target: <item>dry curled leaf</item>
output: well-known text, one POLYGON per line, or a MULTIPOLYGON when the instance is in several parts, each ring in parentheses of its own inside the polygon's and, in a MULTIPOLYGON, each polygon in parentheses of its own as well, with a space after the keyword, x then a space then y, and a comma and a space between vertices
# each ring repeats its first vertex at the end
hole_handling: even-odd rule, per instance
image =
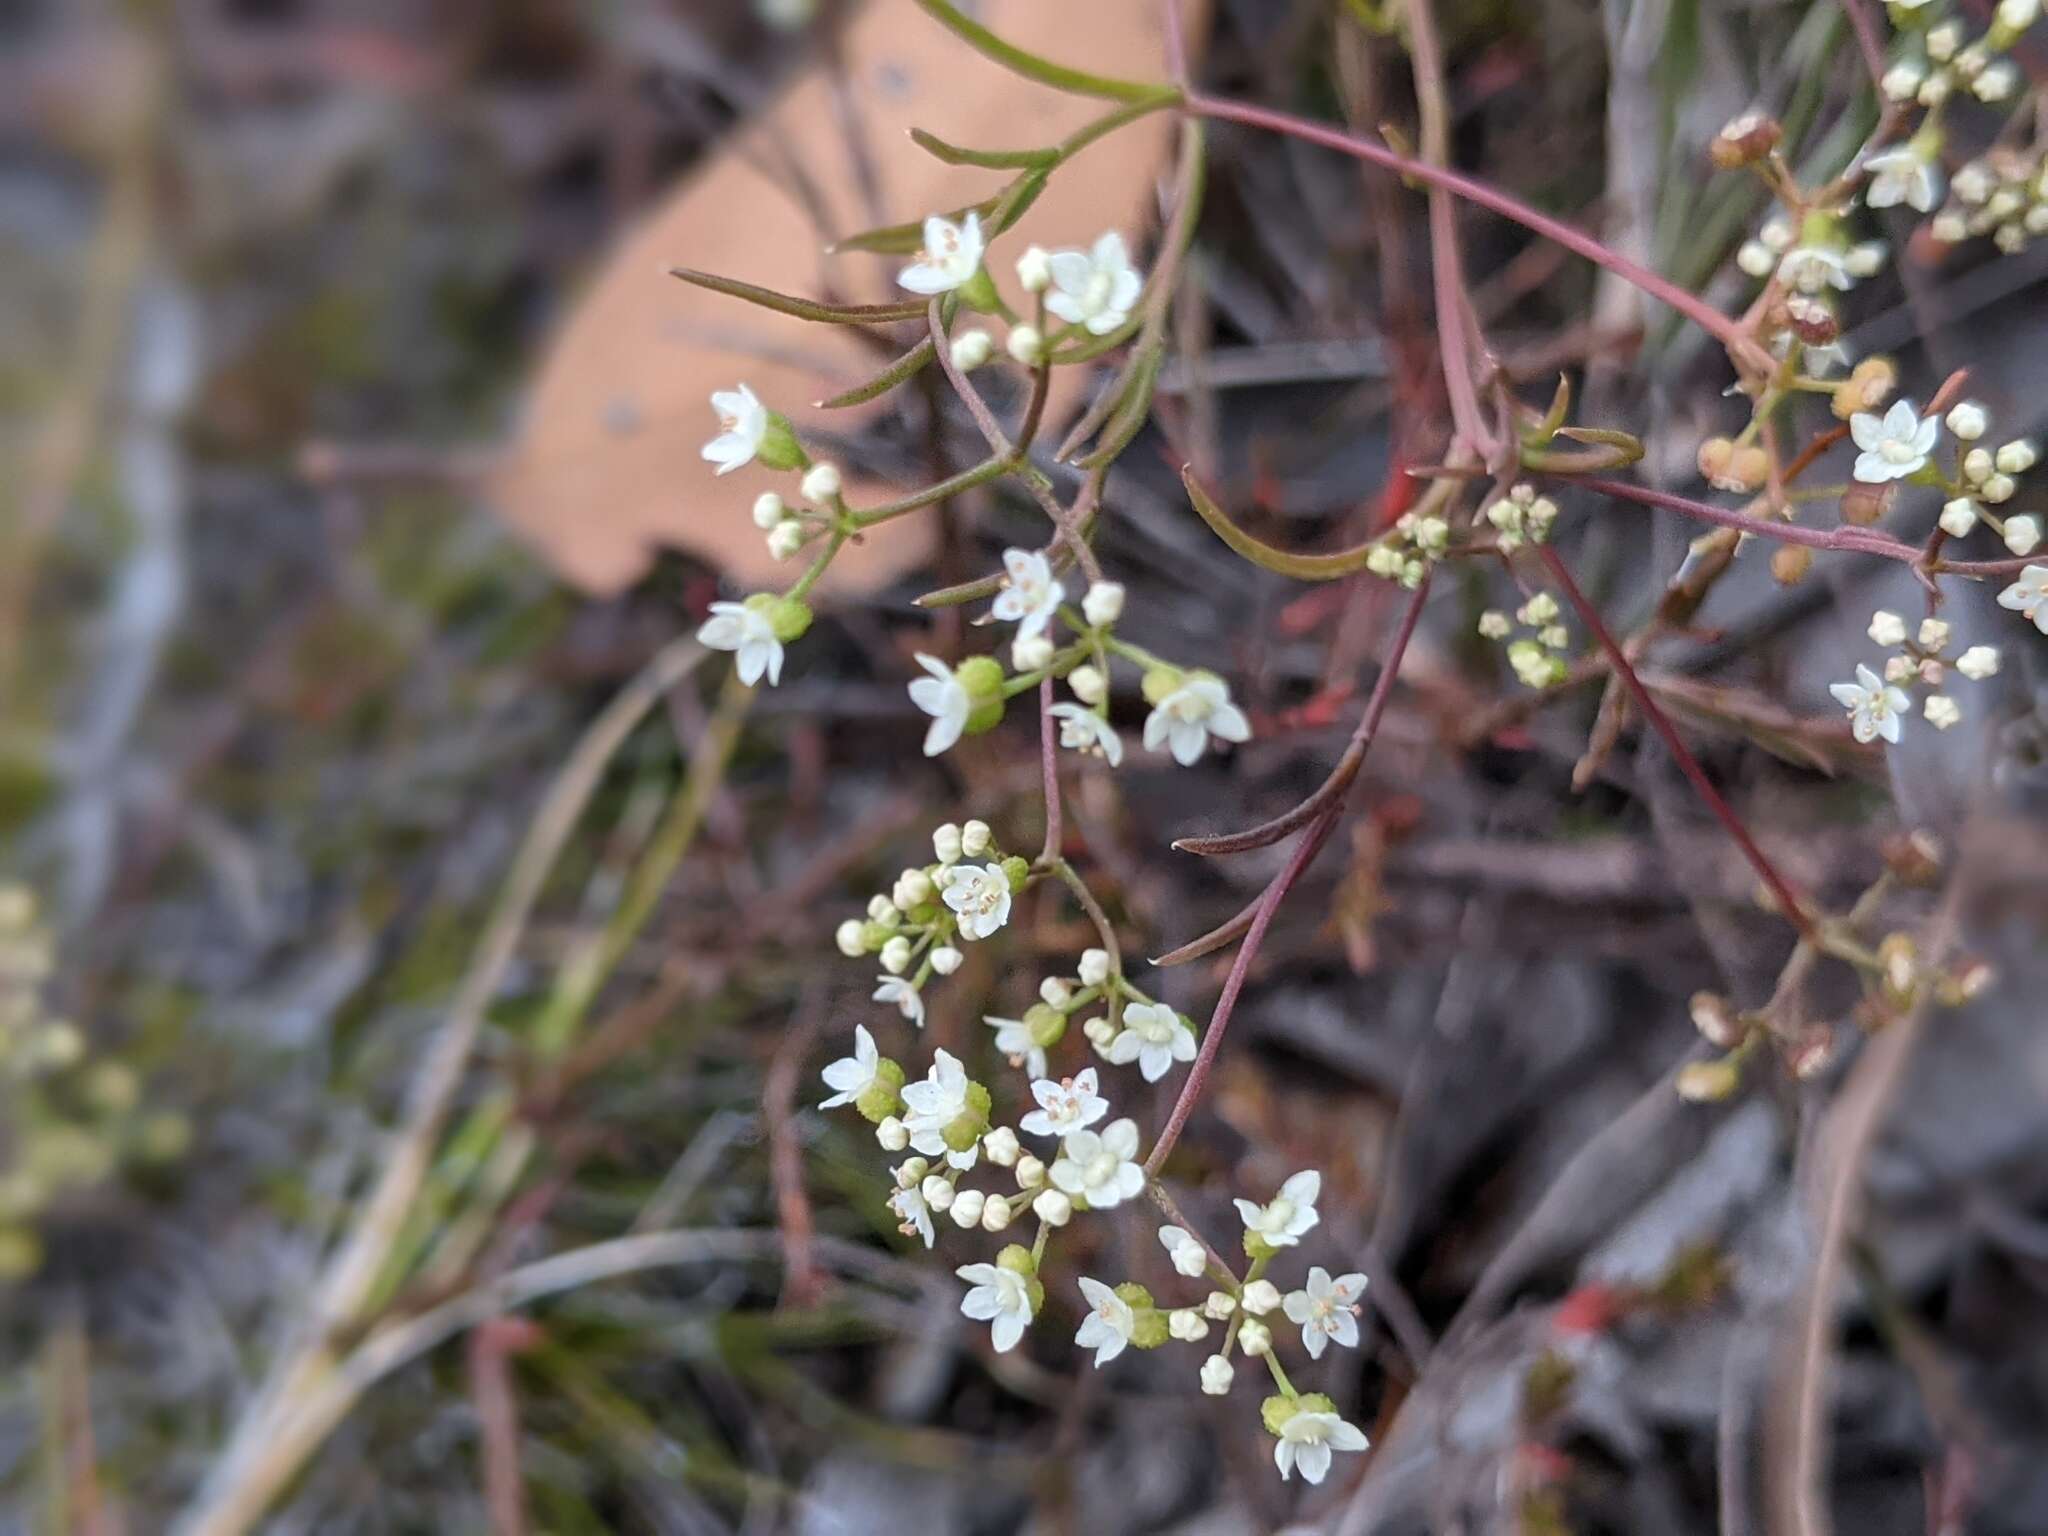
MULTIPOLYGON (((1010 74, 965 47, 908 0, 870 0, 843 36, 848 88, 843 95, 822 61, 805 70, 760 116, 733 134, 612 252, 538 371, 522 428, 489 487, 501 513, 571 581, 593 592, 612 592, 637 580, 658 547, 677 546, 716 563, 744 587, 787 580, 746 515, 757 492, 791 485, 757 466, 719 480, 698 456, 714 425, 707 395, 741 380, 800 425, 849 434, 887 401, 829 413, 810 406, 875 374, 888 359, 847 328, 812 325, 676 282, 667 270, 684 265, 783 291, 857 302, 900 298, 892 279, 903 258, 822 252, 829 239, 971 202, 1001 188, 1005 173, 945 163, 903 142, 912 127, 979 150, 1045 146, 1105 111, 1104 103, 1063 95, 1010 74), (801 166, 808 193, 790 184, 787 166, 801 166), (871 207, 860 190, 871 175, 877 198, 871 207), (805 210, 811 195, 826 229, 805 210)), ((1172 120, 1159 113, 1095 143, 1052 181, 996 256, 998 276, 1025 242, 1075 246, 1114 226, 1136 244, 1156 210, 1155 186, 1171 155, 1172 120)), ((1163 74, 1158 8, 1083 0, 986 0, 978 19, 1024 49, 1151 79, 1163 74)), ((931 520, 912 517, 844 550, 825 580, 842 590, 869 590, 921 562, 931 549, 931 520)), ((884 501, 908 489, 847 463, 847 495, 853 503, 884 501)), ((1083 370, 1061 370, 1055 410, 1070 406, 1083 370)), ((917 340, 914 325, 886 328, 897 353, 917 340)))

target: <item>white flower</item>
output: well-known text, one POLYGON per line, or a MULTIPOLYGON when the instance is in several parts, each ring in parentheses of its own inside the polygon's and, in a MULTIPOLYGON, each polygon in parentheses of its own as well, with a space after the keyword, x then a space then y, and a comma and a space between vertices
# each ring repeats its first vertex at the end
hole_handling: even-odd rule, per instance
POLYGON ((2035 625, 2044 635, 2048 635, 2048 565, 2029 565, 2022 572, 2020 578, 1998 595, 1997 601, 2002 607, 2019 612, 2025 620, 2035 625))
POLYGON ((987 1263, 959 1266, 955 1275, 970 1283, 971 1288, 962 1299, 961 1312, 970 1319, 990 1321, 993 1345, 998 1352, 1006 1352, 1018 1343, 1033 1316, 1029 1285, 1025 1276, 1014 1270, 987 1263))
POLYGON ((1140 293, 1143 281, 1130 264, 1121 234, 1113 231, 1101 235, 1088 252, 1060 251, 1050 257, 1052 288, 1046 293, 1046 309, 1068 323, 1083 325, 1092 335, 1104 335, 1124 324, 1140 293))
POLYGON ((698 630, 697 639, 709 648, 736 653, 736 670, 742 682, 750 686, 757 684, 765 673, 771 687, 778 683, 784 655, 783 643, 776 637, 770 618, 758 609, 741 603, 715 602, 710 605, 711 616, 698 630))
POLYGON ((1006 923, 1011 907, 1011 891, 1008 877, 999 865, 956 865, 942 899, 957 916, 962 938, 973 940, 985 938, 1000 929, 1006 923))
POLYGON ((1962 717, 1960 708, 1951 697, 1941 694, 1930 694, 1925 701, 1923 711, 1925 717, 1937 730, 1946 730, 1959 722, 1962 717))
POLYGON ((1065 596, 1063 585, 1053 577, 1049 562, 1042 553, 1011 548, 1004 553, 1005 578, 990 612, 996 620, 1019 623, 1018 638, 1028 638, 1042 633, 1065 596))
POLYGON ((1034 1042, 1030 1027, 1022 1021, 984 1015, 983 1022, 996 1030, 995 1045, 1009 1060, 1012 1066, 1022 1066, 1033 1079, 1043 1079, 1047 1071, 1046 1051, 1034 1042))
POLYGON ((1092 1278, 1079 1277, 1079 1286, 1091 1309, 1075 1335, 1077 1346, 1095 1349, 1094 1366, 1098 1369, 1121 1353, 1130 1342, 1136 1325, 1136 1316, 1131 1306, 1110 1287, 1092 1278))
POLYGON ((720 433, 703 446, 701 457, 718 465, 716 473, 723 475, 742 467, 754 459, 768 430, 769 413, 747 385, 741 382, 735 391, 714 391, 709 398, 719 421, 720 433))
POLYGON ((879 1055, 871 1034, 864 1026, 856 1025, 854 1056, 834 1061, 824 1069, 822 1076, 827 1086, 835 1090, 834 1096, 822 1102, 820 1108, 828 1109, 854 1102, 878 1079, 879 1055))
POLYGON ((1207 1265, 1207 1255, 1201 1243, 1185 1230, 1173 1225, 1166 1225, 1159 1228, 1158 1235, 1176 1272, 1186 1277, 1197 1278, 1205 1273, 1207 1265))
POLYGON ((1984 680, 1996 674, 1999 668, 2000 656, 1997 647, 1978 645, 1967 648, 1956 661, 1956 669, 1969 680, 1984 680))
POLYGON ((1123 1028, 1113 1039, 1104 1054, 1112 1064, 1123 1065, 1136 1061, 1146 1082, 1157 1082, 1170 1071, 1174 1061, 1191 1061, 1197 1053, 1194 1037, 1173 1009, 1164 1005, 1130 1003, 1122 1010, 1123 1028))
POLYGON ((1366 1286, 1366 1276, 1355 1272, 1333 1280, 1324 1268, 1317 1266, 1310 1269, 1305 1287, 1288 1294, 1283 1304, 1286 1317, 1301 1327, 1303 1343, 1311 1357, 1319 1359, 1331 1340, 1346 1348, 1356 1348, 1360 1337, 1357 1325, 1358 1301, 1366 1286))
POLYGON ((1059 1138, 1092 1126, 1108 1112, 1108 1103, 1097 1093, 1098 1081, 1095 1068, 1084 1069, 1073 1077, 1055 1082, 1041 1075, 1031 1085, 1032 1094, 1040 1107, 1024 1116, 1019 1123, 1020 1129, 1031 1135, 1059 1138))
POLYGON ((1204 674, 1193 674, 1158 703, 1146 720, 1142 739, 1148 751, 1166 747, 1179 765, 1190 766, 1202 757, 1211 735, 1223 741, 1242 742, 1250 738, 1250 726, 1244 714, 1230 701, 1227 687, 1220 679, 1204 674))
POLYGON ((1830 694, 1850 712, 1853 737, 1860 743, 1867 743, 1878 737, 1894 744, 1900 740, 1902 712, 1910 709, 1910 699, 1901 689, 1887 685, 1865 665, 1857 664, 1855 682, 1831 684, 1830 694))
POLYGON ((1292 1246, 1319 1221, 1315 1204, 1320 1192, 1320 1173, 1307 1169, 1290 1177, 1273 1200, 1263 1207, 1241 1197, 1234 1202, 1247 1231, 1259 1236, 1271 1247, 1292 1246))
POLYGON ((1228 1393, 1234 1377, 1234 1366, 1225 1356, 1217 1354, 1206 1358, 1200 1372, 1201 1391, 1208 1395, 1221 1396, 1228 1393))
POLYGON ((889 1207, 900 1219, 899 1229, 905 1236, 920 1235, 928 1249, 933 1246, 935 1236, 930 1210, 917 1186, 913 1185, 907 1188, 898 1188, 889 1199, 889 1207))
POLYGON ((1049 714, 1060 721, 1060 745, 1087 754, 1100 754, 1112 769, 1120 765, 1123 749, 1119 735, 1110 724, 1092 709, 1074 702, 1063 702, 1050 706, 1049 714))
POLYGON ((961 1062, 944 1048, 938 1049, 925 1079, 907 1084, 900 1090, 907 1112, 903 1117, 913 1149, 927 1156, 953 1156, 942 1135, 947 1126, 969 1113, 968 1080, 961 1062))
POLYGON ((1939 423, 1932 418, 1920 419, 1910 402, 1903 400, 1895 401, 1881 421, 1874 413, 1855 413, 1850 420, 1851 435, 1861 451, 1852 470, 1856 480, 1869 484, 1879 484, 1907 477, 1924 466, 1939 434, 1939 423))
POLYGON ((1909 142, 1873 155, 1865 163, 1871 179, 1865 199, 1871 208, 1889 207, 1904 203, 1920 212, 1930 212, 1941 197, 1940 171, 1909 142))
POLYGON ((1897 614, 1888 610, 1878 610, 1873 613, 1867 632, 1870 639, 1881 646, 1890 647, 1902 644, 1906 637, 1906 631, 1903 619, 1897 614))
POLYGON ((877 977, 877 986, 872 996, 873 1001, 888 1003, 896 1006, 902 1016, 921 1029, 925 1022, 925 1008, 921 994, 913 981, 901 977, 884 975, 877 977))
POLYGON ((1061 1155, 1052 1165, 1048 1173, 1054 1187, 1071 1197, 1085 1197, 1091 1209, 1107 1209, 1141 1193, 1146 1176, 1137 1162, 1138 1134, 1135 1122, 1127 1118, 1114 1121, 1100 1134, 1084 1129, 1070 1133, 1063 1143, 1061 1155))
POLYGON ((1300 1409, 1284 1423, 1275 1447, 1275 1462, 1285 1480, 1297 1468, 1308 1483, 1319 1484, 1329 1471, 1333 1450, 1356 1452, 1367 1448, 1368 1438, 1358 1429, 1334 1413, 1300 1409))
POLYGON ((1802 294, 1816 295, 1829 286, 1846 291, 1854 282, 1841 253, 1824 247, 1799 246, 1786 253, 1778 265, 1777 274, 1781 281, 1802 294))
POLYGON ((922 295, 935 295, 955 290, 973 278, 981 264, 985 244, 977 213, 970 210, 960 226, 936 214, 924 220, 923 245, 917 260, 900 271, 898 281, 903 288, 922 295))
POLYGON ((924 653, 916 653, 915 660, 930 675, 910 681, 907 691, 914 706, 933 718, 923 745, 924 756, 940 756, 960 739, 972 708, 971 697, 954 670, 937 658, 924 653))
POLYGON ((1126 602, 1126 590, 1120 582, 1096 581, 1089 586, 1083 598, 1083 614, 1089 624, 1098 627, 1114 624, 1121 616, 1126 602))

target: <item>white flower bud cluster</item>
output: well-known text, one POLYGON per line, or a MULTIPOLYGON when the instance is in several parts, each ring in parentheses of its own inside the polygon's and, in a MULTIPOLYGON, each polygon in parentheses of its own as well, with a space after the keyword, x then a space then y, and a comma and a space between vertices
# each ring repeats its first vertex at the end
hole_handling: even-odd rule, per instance
POLYGON ((1542 689, 1562 683, 1569 674, 1569 663, 1565 653, 1572 643, 1556 600, 1547 593, 1538 593, 1523 603, 1512 616, 1501 610, 1486 610, 1478 620, 1477 631, 1484 639, 1505 643, 1508 662, 1520 681, 1529 688, 1542 689), (1517 625, 1525 632, 1517 637, 1517 625))
POLYGON ((1970 682, 1981 682, 1997 674, 2001 661, 1997 647, 1974 644, 1951 658, 1952 625, 1933 616, 1910 628, 1902 616, 1882 608, 1873 613, 1866 632, 1874 643, 1896 653, 1886 659, 1881 675, 1859 664, 1854 681, 1832 685, 1832 695, 1848 711, 1853 737, 1864 744, 1879 739, 1895 745, 1900 739, 1916 693, 1922 695, 1921 715, 1936 730, 1947 730, 1963 719, 1962 709, 1949 690, 1952 674, 1970 682))
POLYGON ((1524 482, 1513 485, 1505 495, 1495 500, 1485 511, 1486 520, 1496 531, 1496 545, 1504 552, 1514 551, 1525 543, 1542 544, 1547 540, 1559 509, 1550 498, 1538 494, 1530 484, 1524 482))
POLYGON ((2039 151, 1999 145, 1961 167, 1950 182, 1950 199, 1932 221, 1929 229, 1935 239, 1952 244, 1988 236, 2003 253, 2019 252, 2033 239, 2048 233, 2048 158, 2039 151))
POLYGON ((1447 519, 1433 514, 1412 513, 1403 513, 1392 527, 1368 553, 1366 564, 1368 572, 1412 590, 1420 586, 1430 569, 1442 558, 1448 549, 1451 529, 1447 519))
POLYGON ((2001 104, 2013 98, 2022 81, 2018 64, 2005 56, 2017 39, 2039 18, 2039 0, 2001 0, 1990 25, 1972 40, 1968 19, 1955 14, 1930 19, 1928 6, 1894 0, 1895 13, 1908 23, 1901 31, 1910 39, 1917 29, 1919 48, 1890 67, 1880 80, 1880 89, 1892 103, 1937 109, 1955 95, 1969 95, 1986 104, 2001 104))
POLYGON ((2038 514, 2003 515, 2000 511, 2019 491, 2019 478, 2037 465, 2040 451, 2031 440, 2015 439, 1992 447, 1984 441, 1991 425, 1987 410, 1977 402, 1964 400, 1951 408, 1943 421, 1957 442, 1955 473, 1945 481, 1949 494, 1937 519, 1943 532, 1953 538, 1966 537, 1981 524, 1991 527, 2013 555, 2028 556, 2042 542, 2041 520, 2038 514))

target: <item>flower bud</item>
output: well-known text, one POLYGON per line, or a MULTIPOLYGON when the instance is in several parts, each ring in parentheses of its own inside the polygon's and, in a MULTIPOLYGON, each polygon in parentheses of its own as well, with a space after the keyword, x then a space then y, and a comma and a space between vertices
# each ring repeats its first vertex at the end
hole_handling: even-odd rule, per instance
POLYGON ((884 1151, 893 1153, 903 1151, 909 1144, 909 1130, 898 1117, 891 1115, 884 1118, 877 1127, 876 1134, 878 1143, 884 1151))
POLYGON ((1006 343, 1006 349, 1013 359, 1024 366, 1036 368, 1044 359, 1044 338, 1035 326, 1020 323, 1011 328, 1006 343))
POLYGON ((891 975, 901 975, 908 966, 911 956, 912 948, 910 940, 899 933, 891 937, 883 946, 879 957, 882 968, 891 975))
POLYGON ((961 373, 971 372, 987 363, 993 353, 993 340, 986 330, 976 328, 965 331, 952 339, 949 350, 952 365, 961 373))
POLYGON ((929 956, 934 972, 941 976, 949 976, 958 970, 964 959, 962 951, 950 945, 943 945, 933 949, 929 956))
POLYGON ((1273 1311, 1281 1305, 1282 1297, 1276 1286, 1270 1281, 1262 1278, 1254 1281, 1244 1287, 1240 1300, 1243 1308, 1256 1316, 1262 1316, 1273 1311))
POLYGON ((1034 245, 1027 248, 1018 258, 1016 268, 1019 283, 1027 293, 1037 294, 1044 291, 1051 285, 1052 277, 1049 253, 1039 246, 1034 245))
POLYGON ((1981 404, 1970 401, 1963 401, 1951 408, 1944 419, 1948 428, 1960 441, 1974 442, 1983 436, 1988 427, 1988 416, 1981 404))
POLYGON ((1910 1004, 1919 981, 1917 949, 1910 937, 1899 931, 1886 936, 1880 943, 1877 953, 1881 978, 1887 1001, 1902 1009, 1910 1004))
POLYGON ((1853 414, 1876 411, 1889 397, 1896 384, 1896 368, 1887 358, 1871 356, 1856 364, 1845 381, 1836 388, 1831 405, 1832 412, 1839 420, 1847 421, 1853 414))
POLYGON ((1917 632, 1917 643, 1921 648, 1931 651, 1939 651, 1945 648, 1952 636, 1952 627, 1947 621, 1930 617, 1922 621, 1917 632))
POLYGON ((1014 1172, 1016 1180, 1021 1190, 1033 1190, 1043 1185, 1047 1174, 1046 1165, 1037 1157, 1025 1152, 1017 1160, 1014 1172))
POLYGON ((931 899, 934 889, 929 875, 923 868, 909 867, 902 871, 895 882, 891 894, 892 903, 900 909, 907 912, 931 899))
POLYGON ((1694 993, 1690 1005, 1691 1020, 1703 1037, 1711 1044, 1723 1050, 1732 1049, 1745 1037, 1748 1030, 1724 997, 1705 990, 1694 993))
POLYGON ((2039 457, 2035 444, 2026 440, 2015 440, 2000 447, 1995 456, 1995 466, 1998 471, 2010 475, 2018 475, 2033 467, 2039 457))
POLYGON ((1980 447, 1971 449, 1962 456, 1961 469, 1966 479, 1973 483, 1981 483, 1993 473, 1995 468, 1995 457, 1990 451, 1980 447))
POLYGON ((1773 577, 1780 585, 1791 586, 1804 579, 1810 571, 1813 561, 1812 549, 1802 545, 1784 544, 1772 552, 1770 566, 1773 577))
POLYGON ((1099 628, 1114 624, 1123 613, 1127 592, 1122 584, 1109 581, 1098 581, 1090 585, 1083 599, 1083 613, 1089 624, 1099 628))
POLYGON ((2000 654, 1996 647, 1980 645, 1967 648, 1956 661, 1956 670, 1971 681, 1984 680, 1996 674, 1999 668, 2000 654))
POLYGON ((764 532, 771 530, 786 518, 786 504, 780 495, 770 490, 757 497, 752 508, 752 520, 755 526, 764 532))
POLYGON ((976 819, 968 821, 961 830, 960 848, 963 855, 970 858, 979 857, 986 853, 992 845, 992 832, 987 822, 976 819))
POLYGON ((828 461, 820 461, 809 468, 803 476, 800 484, 801 492, 805 499, 815 504, 827 503, 840 494, 842 486, 841 474, 836 465, 828 461))
POLYGON ((1962 715, 1960 708, 1951 697, 1941 694, 1931 694, 1926 698, 1923 708, 1924 718, 1938 730, 1946 730, 1960 722, 1962 715))
POLYGON ((1262 1356, 1270 1352, 1272 1341, 1270 1329, 1263 1323, 1249 1317, 1239 1324, 1238 1341, 1246 1356, 1262 1356))
POLYGON ((1191 1308, 1179 1308, 1170 1312, 1168 1316, 1169 1333, 1172 1338, 1186 1342, 1196 1342, 1207 1336, 1209 1330, 1209 1324, 1199 1311, 1191 1308))
POLYGON ((1880 609, 1873 613, 1867 632, 1871 640, 1877 644, 1888 648, 1898 646, 1904 642, 1907 632, 1902 618, 1894 612, 1880 609))
POLYGON ((1895 483, 1876 485, 1852 480, 1841 497, 1840 510, 1845 521, 1860 526, 1868 526, 1879 522, 1889 509, 1893 499, 1895 483))
POLYGON ((960 860, 964 851, 962 830, 957 824, 946 823, 934 830, 933 837, 934 854, 941 865, 949 865, 960 860))
POLYGON ((1782 139, 1782 128, 1776 120, 1761 112, 1750 111, 1732 120, 1719 131, 1709 145, 1709 157, 1716 167, 1723 170, 1734 170, 1756 164, 1766 158, 1782 139))
POLYGON ((986 1198, 983 1192, 970 1188, 957 1193, 952 1201, 949 1212, 955 1224, 964 1230, 978 1226, 983 1218, 986 1198))
POLYGON ((983 1151, 993 1165, 1006 1168, 1015 1166, 1018 1161, 1021 1149, 1017 1135, 1009 1126, 1002 1126, 986 1134, 983 1139, 983 1151))
POLYGON ((900 1189, 910 1189, 919 1185, 929 1172, 930 1166, 928 1160, 921 1156, 913 1156, 907 1160, 894 1171, 894 1179, 900 1189))
POLYGON ((1200 1383, 1202 1392, 1207 1395, 1220 1396, 1227 1394, 1234 1378, 1234 1367, 1231 1361, 1218 1353, 1205 1360, 1200 1372, 1200 1383))
POLYGON ((2024 556, 2031 554, 2039 543, 2041 537, 2039 520, 2032 515, 2012 517, 2005 522, 2004 542, 2013 555, 2024 556))
POLYGON ((1013 1217, 1012 1203, 1008 1197, 998 1194, 991 1194, 986 1197, 981 1214, 981 1224, 984 1230, 991 1233, 998 1233, 1006 1229, 1013 1217))
POLYGON ((1011 650, 1012 669, 1019 673, 1033 672, 1045 667, 1052 661, 1056 649, 1051 639, 1043 634, 1020 635, 1013 640, 1011 650))
POLYGON ((805 527, 795 519, 786 519, 770 530, 766 543, 770 557, 780 562, 791 558, 803 548, 805 527))
POLYGON ((1881 850, 1886 869, 1904 885, 1917 888, 1930 888, 1938 884, 1942 870, 1943 852, 1939 841, 1925 830, 1915 830, 1885 839, 1881 850))
POLYGON ((860 919, 848 919, 838 925, 835 931, 835 945, 843 956, 852 959, 861 958, 867 951, 864 935, 866 925, 860 919))
POLYGON ((1053 1006, 1041 1003, 1027 1009, 1022 1020, 1028 1031, 1033 1045, 1043 1050, 1049 1050, 1063 1038, 1067 1023, 1066 1015, 1053 1006))
POLYGON ((1056 1228, 1063 1227, 1072 1219, 1073 1205, 1068 1196, 1060 1191, 1048 1188, 1040 1191, 1031 1204, 1035 1214, 1049 1226, 1056 1228))
POLYGON ((1029 877, 1030 863, 1020 855, 1013 855, 1004 859, 999 866, 1006 878, 1013 895, 1021 893, 1029 877))
POLYGON ((1986 478, 1979 488, 1979 493, 1985 502, 1998 506, 2011 499, 2017 488, 2016 483, 2012 477, 2003 473, 1994 472, 1986 478))
POLYGON ((903 1068, 891 1059, 883 1058, 877 1062, 875 1078, 855 1099, 855 1108, 867 1120, 878 1125, 894 1117, 902 1107, 900 1091, 905 1079, 903 1068))
POLYGON ((1236 1298, 1229 1293, 1218 1290, 1210 1293, 1205 1299, 1203 1310, 1209 1318, 1219 1321, 1226 1320, 1237 1312, 1238 1303, 1236 1298))
POLYGON ((935 1212, 945 1212, 956 1198, 953 1183, 940 1174, 930 1174, 920 1183, 919 1191, 927 1206, 935 1212))
POLYGON ((1083 1036, 1100 1051, 1106 1049, 1118 1033, 1105 1016, 1097 1016, 1089 1018, 1082 1026, 1083 1036))
POLYGON ((801 599, 764 593, 751 596, 745 602, 746 608, 760 613, 766 618, 777 640, 787 644, 801 638, 812 622, 812 612, 801 599))
POLYGON ((1691 1102, 1716 1102, 1728 1098, 1740 1084, 1740 1066, 1728 1057, 1687 1063, 1680 1070, 1676 1083, 1678 1095, 1691 1102))
POLYGON ((1978 511, 1975 503, 1967 497, 1957 497, 1945 503, 1939 518, 1939 526, 1951 537, 1964 537, 1974 529, 1979 519, 1978 511))
POLYGON ((1092 665, 1083 665, 1074 669, 1067 679, 1068 686, 1080 701, 1091 706, 1100 704, 1106 693, 1106 681, 1100 671, 1092 665))
POLYGON ((1089 948, 1083 952, 1078 965, 1078 976, 1084 986, 1094 987, 1104 985, 1110 974, 1110 958, 1106 950, 1099 948, 1089 948))

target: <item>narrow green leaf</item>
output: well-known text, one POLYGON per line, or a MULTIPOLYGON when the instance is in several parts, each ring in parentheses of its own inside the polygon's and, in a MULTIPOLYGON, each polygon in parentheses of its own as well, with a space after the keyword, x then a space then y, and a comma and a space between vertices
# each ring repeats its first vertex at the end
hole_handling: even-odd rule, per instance
POLYGON ((874 377, 837 395, 817 402, 818 409, 836 409, 854 406, 875 399, 916 375, 935 360, 935 343, 928 333, 925 338, 874 377))
POLYGON ((1234 525, 1202 488, 1188 468, 1184 467, 1182 477, 1196 510, 1215 533, 1240 556, 1262 568, 1302 580, 1323 581, 1341 578, 1363 569, 1376 543, 1372 541, 1344 550, 1318 555, 1295 555, 1259 541, 1234 525))
POLYGON ((1136 354, 1130 380, 1095 449, 1077 463, 1082 469, 1094 469, 1112 461, 1128 447, 1148 418, 1162 361, 1163 348, 1155 344, 1141 348, 1136 354))
POLYGON ((669 274, 686 282, 781 313, 816 322, 853 325, 878 324, 922 318, 927 310, 923 300, 890 304, 846 305, 826 304, 789 295, 738 280, 684 268, 671 268, 669 274))
POLYGON ((912 128, 909 135, 916 144, 946 164, 992 169, 1024 169, 1053 166, 1062 157, 1055 147, 1018 150, 976 150, 952 144, 921 128, 912 128))

